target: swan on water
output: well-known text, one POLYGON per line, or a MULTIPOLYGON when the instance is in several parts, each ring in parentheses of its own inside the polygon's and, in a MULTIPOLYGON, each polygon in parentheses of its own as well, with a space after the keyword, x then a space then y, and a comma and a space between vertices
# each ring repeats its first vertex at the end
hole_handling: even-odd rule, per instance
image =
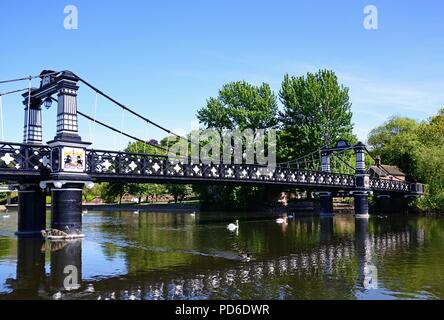
POLYGON ((227 229, 231 231, 233 231, 237 229, 238 229, 239 226, 238 221, 239 220, 236 220, 236 224, 230 223, 229 225, 228 223, 227 229))
POLYGON ((285 218, 278 218, 277 220, 276 218, 276 223, 281 224, 288 222, 287 221, 287 219, 285 218))

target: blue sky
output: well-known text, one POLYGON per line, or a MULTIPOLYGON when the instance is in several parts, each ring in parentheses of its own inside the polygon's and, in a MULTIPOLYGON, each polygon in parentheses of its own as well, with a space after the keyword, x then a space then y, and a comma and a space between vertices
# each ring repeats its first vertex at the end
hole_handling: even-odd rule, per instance
MULTIPOLYGON (((319 1, 230 1, 64 1, 60 0, 24 1, 12 1, 0 0, 0 80, 35 74, 44 69, 71 70, 139 112, 169 128, 184 132, 190 129, 197 110, 203 106, 207 98, 214 95, 225 82, 243 80, 256 84, 267 81, 277 93, 284 74, 299 75, 322 68, 332 69, 337 73, 341 82, 350 89, 356 134, 364 141, 369 131, 392 115, 403 115, 422 120, 436 113, 439 108, 444 107, 444 2, 440 0, 430 1, 319 1), (367 30, 363 27, 364 7, 372 3, 378 8, 379 30, 367 30), (64 7, 70 3, 78 7, 78 30, 64 30, 64 7)), ((97 118, 141 138, 162 138, 162 132, 127 114, 123 115, 118 108, 98 98, 97 118)), ((20 96, 3 97, 4 108, 5 140, 18 142, 22 140, 23 112, 20 96)), ((84 140, 93 139, 95 148, 123 148, 128 139, 98 127, 94 131, 88 121, 80 120, 80 130, 84 140)), ((82 85, 79 91, 79 110, 93 115, 95 95, 82 85)), ((44 111, 44 140, 49 140, 55 135, 55 108, 44 111)), ((0 92, 28 86, 26 82, 0 86, 0 92)))

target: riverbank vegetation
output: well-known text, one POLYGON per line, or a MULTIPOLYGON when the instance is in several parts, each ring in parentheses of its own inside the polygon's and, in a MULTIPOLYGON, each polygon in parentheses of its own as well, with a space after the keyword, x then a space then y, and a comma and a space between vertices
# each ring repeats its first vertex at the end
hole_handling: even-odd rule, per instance
POLYGON ((396 165, 407 175, 406 179, 412 181, 417 180, 426 184, 426 193, 424 197, 418 199, 417 204, 420 208, 427 211, 444 212, 444 109, 440 109, 436 115, 425 121, 420 122, 414 119, 396 116, 391 118, 385 123, 371 131, 368 141, 374 155, 380 155, 384 163, 396 165))

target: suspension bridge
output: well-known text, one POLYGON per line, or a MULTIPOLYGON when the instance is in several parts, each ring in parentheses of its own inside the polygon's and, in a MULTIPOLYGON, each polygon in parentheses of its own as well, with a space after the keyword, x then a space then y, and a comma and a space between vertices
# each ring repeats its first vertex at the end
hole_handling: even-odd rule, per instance
POLYGON ((136 153, 93 149, 90 142, 84 142, 79 134, 78 115, 88 120, 136 141, 166 151, 163 147, 129 134, 78 110, 77 105, 79 82, 125 111, 179 139, 188 140, 142 115, 121 103, 72 72, 68 71, 57 72, 45 70, 40 75, 2 81, 0 84, 23 81, 28 81, 28 88, 14 90, 0 94, 0 114, 3 122, 1 96, 23 92, 24 116, 24 142, 0 142, 0 180, 6 182, 11 190, 18 190, 18 236, 38 236, 46 223, 46 195, 51 193, 51 227, 72 234, 81 234, 82 187, 92 187, 95 182, 168 183, 279 186, 315 191, 320 199, 321 215, 333 216, 333 197, 354 197, 356 217, 368 216, 368 196, 374 193, 384 206, 388 199, 405 201, 409 198, 420 196, 424 191, 421 183, 390 179, 370 178, 366 162, 369 152, 361 142, 351 145, 345 141, 339 141, 335 146, 322 148, 302 157, 272 166, 268 166, 251 163, 230 163, 193 161, 192 159, 140 152, 136 153), (49 108, 53 102, 57 103, 56 137, 44 144, 42 140, 42 106, 49 108), (31 87, 31 81, 40 78, 39 88, 31 87))

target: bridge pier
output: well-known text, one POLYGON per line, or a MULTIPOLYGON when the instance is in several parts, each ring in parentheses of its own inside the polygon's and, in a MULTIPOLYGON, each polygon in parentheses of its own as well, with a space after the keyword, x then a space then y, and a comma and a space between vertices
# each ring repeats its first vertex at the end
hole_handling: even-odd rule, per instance
POLYGON ((28 184, 24 185, 20 185, 18 189, 18 229, 16 233, 17 237, 40 237, 42 230, 46 229, 46 193, 40 188, 38 184, 28 184))
POLYGON ((390 195, 378 194, 375 198, 375 209, 377 213, 382 214, 388 214, 392 213, 392 208, 391 197, 390 195))
POLYGON ((326 243, 330 243, 332 239, 334 232, 334 217, 332 216, 329 217, 325 216, 320 218, 320 238, 321 242, 326 243))
POLYGON ((384 214, 401 214, 408 213, 410 210, 409 204, 413 197, 408 195, 396 195, 378 194, 375 199, 375 208, 377 213, 384 214))
POLYGON ((331 193, 332 192, 320 192, 318 193, 320 200, 320 216, 323 217, 330 217, 334 216, 333 207, 333 197, 331 193))
POLYGON ((82 193, 83 183, 69 183, 71 182, 64 183, 61 187, 58 183, 62 182, 54 182, 54 186, 51 190, 52 199, 51 212, 51 228, 63 231, 69 234, 82 234, 82 193))
POLYGON ((369 176, 365 169, 365 146, 362 142, 358 142, 353 148, 355 152, 356 159, 355 178, 355 189, 352 193, 354 197, 354 202, 355 218, 367 218, 369 214, 368 196, 371 192, 370 187, 370 181, 369 176))
POLYGON ((369 216, 368 194, 368 193, 364 191, 365 192, 355 192, 354 195, 354 203, 355 217, 360 218, 364 218, 369 216))
POLYGON ((37 294, 40 287, 44 284, 45 272, 45 252, 41 251, 44 244, 44 239, 39 239, 19 238, 17 242, 17 259, 16 278, 16 282, 14 285, 14 291, 21 293, 25 291, 31 291, 35 294, 37 294))

